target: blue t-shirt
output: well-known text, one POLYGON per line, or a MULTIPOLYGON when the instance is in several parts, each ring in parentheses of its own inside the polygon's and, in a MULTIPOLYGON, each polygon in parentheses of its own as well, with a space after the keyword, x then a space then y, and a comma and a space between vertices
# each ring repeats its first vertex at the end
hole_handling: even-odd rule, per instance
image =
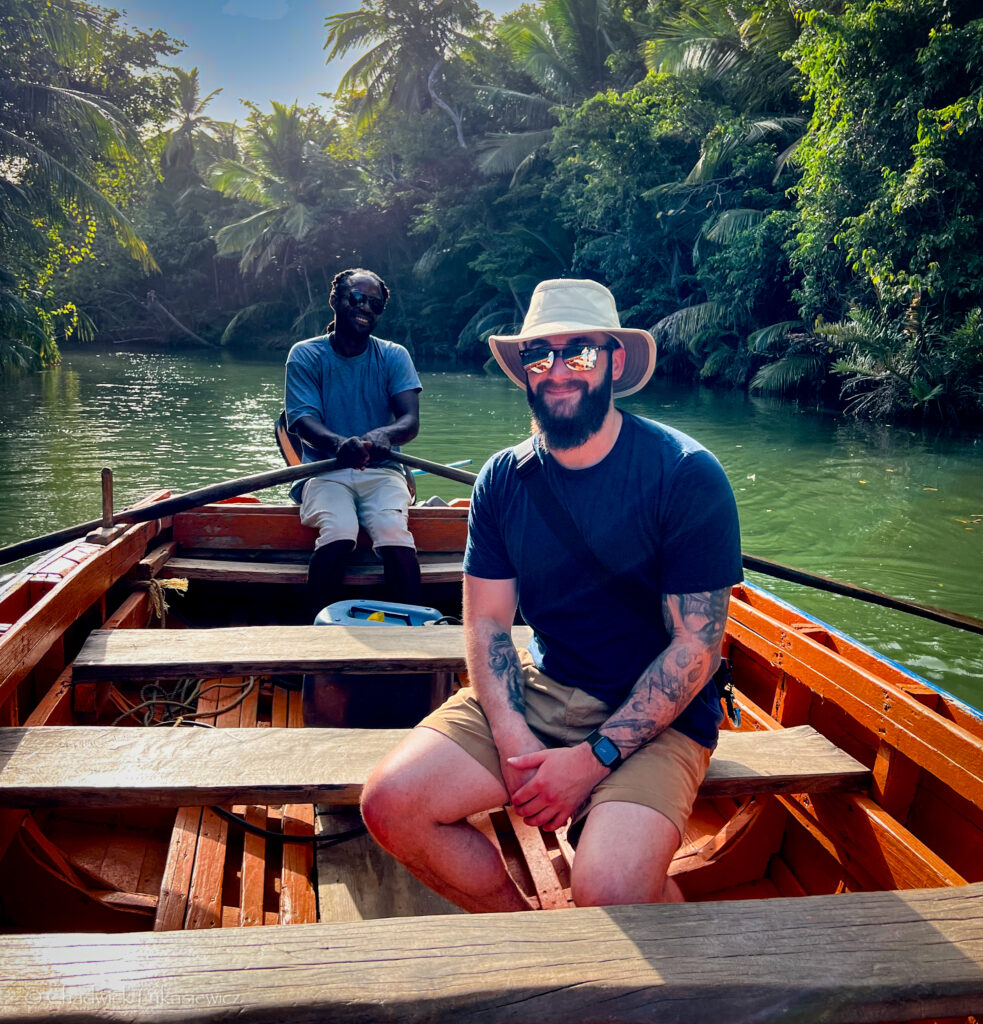
MULTIPOLYGON (((331 345, 331 334, 296 343, 290 350, 286 363, 285 408, 288 427, 292 429, 300 417, 309 416, 321 422, 330 430, 343 437, 360 436, 375 428, 388 425, 395 420, 390 401, 393 396, 408 390, 423 390, 408 351, 399 344, 371 336, 365 352, 351 358, 339 355, 331 345)), ((291 497, 298 502, 305 481, 299 481, 291 488, 291 497)), ((316 461, 321 457, 304 446, 303 462, 316 461)), ((399 463, 378 463, 399 468, 399 463)))
MULTIPOLYGON (((585 469, 568 470, 537 446, 549 486, 572 516, 586 542, 612 573, 632 575, 652 596, 648 607, 629 610, 614 601, 544 520, 518 474, 512 448, 495 454, 482 468, 472 495, 464 570, 468 575, 489 579, 517 579, 519 610, 535 634, 529 650, 538 668, 558 682, 584 690, 614 709, 621 705, 647 666, 668 646, 669 636, 662 617, 662 595, 707 592, 732 586, 743 579, 738 518, 734 495, 723 469, 711 453, 681 431, 624 412, 622 426, 613 450, 598 464, 585 469)), ((722 712, 712 680, 673 723, 673 727, 706 747, 714 747, 722 712)))

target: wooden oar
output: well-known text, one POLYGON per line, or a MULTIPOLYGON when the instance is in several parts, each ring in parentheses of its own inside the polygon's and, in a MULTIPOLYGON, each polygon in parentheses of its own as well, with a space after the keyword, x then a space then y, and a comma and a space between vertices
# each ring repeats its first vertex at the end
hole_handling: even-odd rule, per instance
MULTIPOLYGON (((113 523, 134 524, 160 518, 216 501, 308 477, 335 468, 335 460, 329 459, 272 471, 208 486, 153 504, 115 513, 113 523)), ((780 579, 926 618, 956 628, 983 635, 983 620, 909 601, 800 570, 765 559, 744 554, 742 558, 744 568, 780 579)), ((102 519, 95 520, 0 549, 0 565, 36 554, 89 533, 104 524, 102 519)), ((426 460, 400 452, 391 452, 391 458, 412 468, 419 468, 454 481, 473 485, 478 474, 426 460)))
POLYGON ((744 568, 784 580, 832 593, 850 597, 869 603, 912 614, 954 627, 983 635, 983 620, 906 600, 896 598, 886 594, 835 580, 824 576, 810 573, 772 561, 744 554, 742 558, 744 568))
MULTIPOLYGON (((328 459, 266 472, 207 486, 151 504, 113 513, 113 524, 134 524, 151 521, 224 499, 303 479, 336 468, 336 459, 328 459)), ((83 536, 103 525, 101 518, 0 548, 0 566, 36 554, 83 536)), ((391 452, 391 458, 412 467, 423 469, 432 474, 468 484, 474 484, 476 474, 398 452, 391 452)))

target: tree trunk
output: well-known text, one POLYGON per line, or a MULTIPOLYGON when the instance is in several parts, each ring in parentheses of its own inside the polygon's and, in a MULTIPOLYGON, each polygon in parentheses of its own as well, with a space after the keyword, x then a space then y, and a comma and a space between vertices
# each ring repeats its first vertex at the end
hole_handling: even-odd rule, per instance
POLYGON ((428 92, 433 100, 451 119, 455 126, 458 141, 461 148, 466 150, 467 146, 462 132, 462 118, 443 100, 436 93, 434 86, 436 75, 443 61, 442 57, 436 62, 429 75, 427 81, 428 92))
POLYGON ((157 297, 155 291, 147 291, 146 306, 148 310, 163 317, 185 335, 189 337, 202 346, 212 349, 219 347, 201 337, 177 320, 163 305, 157 297))

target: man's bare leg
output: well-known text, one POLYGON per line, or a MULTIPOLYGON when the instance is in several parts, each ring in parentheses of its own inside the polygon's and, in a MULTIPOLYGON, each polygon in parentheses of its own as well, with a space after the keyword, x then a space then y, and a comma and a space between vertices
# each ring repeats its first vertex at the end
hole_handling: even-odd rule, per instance
POLYGON ((590 812, 578 844, 572 872, 572 894, 576 906, 598 906, 683 901, 683 895, 677 883, 667 877, 668 868, 680 842, 679 830, 668 818, 651 808, 627 802, 610 801, 599 804, 590 812))
POLYGON ((468 815, 502 805, 508 796, 500 781, 452 740, 434 730, 419 726, 376 767, 363 789, 362 816, 374 839, 428 887, 469 912, 525 911, 532 908, 506 870, 498 849, 465 820, 468 815))

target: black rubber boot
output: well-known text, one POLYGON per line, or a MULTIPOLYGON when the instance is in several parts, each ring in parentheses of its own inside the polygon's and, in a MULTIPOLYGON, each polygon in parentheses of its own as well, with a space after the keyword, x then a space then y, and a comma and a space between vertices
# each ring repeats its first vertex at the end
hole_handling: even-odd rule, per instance
POLYGON ((383 562, 387 598, 392 601, 416 605, 421 604, 422 596, 420 569, 415 548, 399 546, 381 546, 376 549, 383 562))
POLYGON ((315 550, 309 561, 307 587, 310 618, 312 622, 317 613, 326 606, 340 599, 342 595, 342 586, 347 558, 355 548, 355 542, 348 540, 342 540, 329 543, 315 550))

